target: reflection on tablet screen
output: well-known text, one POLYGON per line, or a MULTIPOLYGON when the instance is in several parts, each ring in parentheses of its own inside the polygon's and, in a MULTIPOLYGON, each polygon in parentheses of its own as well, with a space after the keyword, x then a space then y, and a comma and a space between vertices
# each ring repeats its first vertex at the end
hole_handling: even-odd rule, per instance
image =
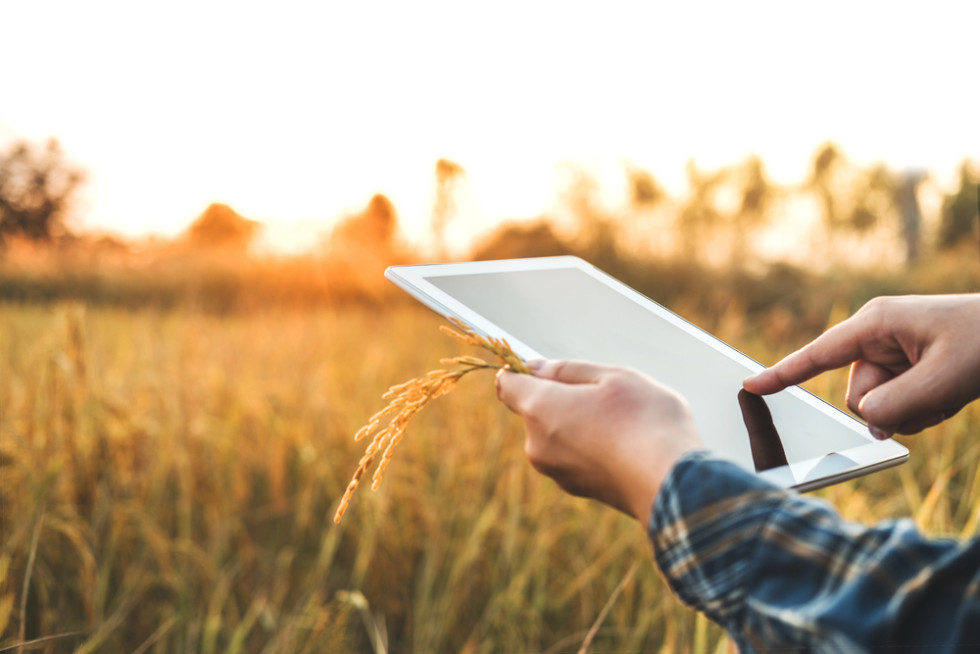
POLYGON ((755 470, 758 472, 782 466, 788 463, 779 435, 765 401, 762 397, 740 389, 737 395, 748 437, 755 470))
MULTIPOLYGON (((741 381, 755 369, 740 357, 730 358, 692 332, 680 329, 666 317, 617 292, 581 270, 570 268, 453 275, 433 275, 426 280, 547 358, 582 359, 635 368, 681 393, 689 401, 699 432, 706 446, 749 468, 759 471, 818 457, 869 443, 867 438, 824 412, 814 411, 803 398, 786 391, 762 398, 741 392, 741 381)), ((828 460, 826 465, 838 465, 842 462, 828 460)))

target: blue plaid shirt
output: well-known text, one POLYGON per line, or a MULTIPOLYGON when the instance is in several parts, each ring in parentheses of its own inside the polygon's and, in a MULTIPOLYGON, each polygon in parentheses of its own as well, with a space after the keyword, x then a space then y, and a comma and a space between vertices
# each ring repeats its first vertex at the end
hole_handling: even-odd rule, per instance
POLYGON ((683 601, 726 628, 743 653, 759 651, 849 652, 853 651, 918 652, 980 652, 980 537, 964 542, 924 538, 910 520, 888 521, 869 527, 844 522, 827 502, 780 489, 733 464, 702 451, 686 454, 667 477, 652 511, 649 530, 657 564, 674 591, 683 601))

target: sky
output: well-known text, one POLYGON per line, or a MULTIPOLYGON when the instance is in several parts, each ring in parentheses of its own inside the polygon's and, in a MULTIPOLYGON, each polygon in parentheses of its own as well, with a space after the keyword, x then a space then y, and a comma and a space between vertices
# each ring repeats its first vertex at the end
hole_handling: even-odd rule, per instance
POLYGON ((272 249, 295 250, 313 245, 322 226, 363 207, 376 192, 392 199, 409 239, 425 240, 434 200, 436 160, 446 157, 466 169, 467 215, 460 218, 467 233, 484 231, 500 220, 538 216, 554 207, 563 164, 571 163, 593 170, 607 188, 615 188, 626 163, 647 169, 673 193, 684 192, 684 163, 693 158, 702 169, 725 166, 757 153, 777 183, 802 181, 816 147, 832 139, 855 161, 927 169, 947 184, 964 158, 980 159, 980 93, 976 88, 978 3, 972 0, 930 2, 532 2, 210 2, 39 2, 5 3, 0 48, 0 148, 17 139, 59 140, 68 158, 88 172, 74 225, 127 236, 176 235, 211 202, 225 202, 247 217, 266 222, 272 249))

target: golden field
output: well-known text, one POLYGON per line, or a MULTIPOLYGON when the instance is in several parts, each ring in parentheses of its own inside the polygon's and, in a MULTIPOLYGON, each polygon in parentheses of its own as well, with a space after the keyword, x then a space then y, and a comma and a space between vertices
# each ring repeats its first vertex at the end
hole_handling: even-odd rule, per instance
MULTIPOLYGON (((218 314, 194 309, 7 302, 0 306, 0 649, 55 652, 573 652, 578 650, 627 652, 728 651, 722 632, 675 601, 657 574, 641 527, 609 509, 565 495, 550 481, 536 474, 524 459, 522 425, 494 397, 491 373, 475 373, 413 420, 377 493, 362 485, 341 525, 330 519, 364 448, 351 435, 385 403, 379 396, 387 387, 430 370, 441 357, 474 353, 438 332, 439 318, 411 305, 255 310, 218 314)), ((867 522, 910 515, 927 533, 965 536, 976 531, 980 491, 980 406, 974 405, 952 420, 919 436, 901 439, 913 450, 908 464, 818 492, 849 518, 867 522)), ((807 336, 786 328, 780 341, 734 309, 714 321, 689 313, 764 363, 771 363, 807 336)), ((810 389, 840 406, 846 376, 840 371, 811 382, 810 389)), ((844 317, 852 306, 824 311, 824 326, 844 317)))
MULTIPOLYGON (((183 88, 135 94, 129 75, 122 103, 99 98, 101 72, 118 77, 119 66, 83 65, 75 54, 110 52, 87 36, 73 55, 51 24, 10 70, 54 62, 53 75, 28 76, 28 124, 39 125, 68 105, 85 135, 37 146, 14 135, 17 119, 0 122, 0 652, 180 654, 392 653, 727 652, 733 649, 721 630, 678 603, 659 577, 640 526, 612 510, 565 494, 530 467, 523 453, 523 425, 496 400, 490 371, 476 371, 412 420, 376 493, 362 483, 340 525, 332 520, 367 444, 352 437, 384 405, 384 390, 438 367, 445 356, 482 355, 438 332, 440 321, 383 279, 388 264, 575 254, 765 363, 771 363, 880 294, 980 292, 978 165, 965 158, 957 170, 893 169, 887 158, 852 156, 832 141, 817 145, 799 179, 786 180, 787 155, 806 135, 804 109, 840 99, 806 83, 789 129, 776 125, 783 181, 776 181, 758 153, 718 167, 696 162, 717 139, 695 110, 668 120, 621 102, 633 91, 677 106, 710 108, 713 125, 763 101, 759 91, 793 82, 787 73, 766 84, 757 60, 741 67, 720 60, 725 85, 709 83, 714 63, 670 93, 655 65, 660 58, 682 74, 689 56, 623 58, 621 48, 573 47, 585 65, 560 73, 563 56, 520 21, 530 47, 548 56, 542 69, 514 39, 490 53, 488 75, 452 67, 461 60, 450 32, 422 44, 409 23, 366 17, 371 37, 338 59, 342 76, 298 73, 313 60, 300 41, 301 65, 253 66, 239 75, 226 65, 265 48, 238 24, 241 12, 220 11, 220 26, 167 51, 166 70, 183 88), (171 69, 199 41, 220 55, 221 34, 246 34, 250 45, 214 69, 202 55, 191 62, 207 83, 193 84, 171 69), (434 55, 421 67, 451 99, 412 84, 404 59, 419 42, 434 55), (669 185, 625 156, 630 151, 647 161, 687 161, 669 185), (602 145, 586 162, 550 160, 575 154, 579 136, 602 145), (473 160, 436 159, 426 181, 415 166, 446 147, 473 160), (469 80, 502 80, 506 94, 464 93, 469 80), (438 135, 462 117, 465 135, 489 137, 484 146, 438 135), (573 100, 552 111, 542 106, 558 80, 573 100), (496 71, 513 53, 530 86, 496 71), (484 130, 460 101, 472 100, 494 114, 484 130), (266 69, 288 93, 254 93, 266 69), (264 136, 254 129, 285 107, 290 118, 264 136), (196 196, 211 203, 177 235, 177 230, 196 196), (88 172, 73 161, 85 142, 99 152, 88 172), (403 119, 414 107, 440 126, 433 130, 403 119), (393 68, 383 55, 382 75, 364 74, 385 51, 400 52, 393 68), (275 100, 257 121, 243 118, 262 96, 275 100), (593 60, 602 49, 619 55, 609 72, 593 60), (706 89, 723 102, 693 102, 690 90, 706 89), (587 121, 567 122, 574 106, 590 104, 587 121), (529 191, 553 176, 553 197, 529 191), (87 101, 62 104, 79 82, 87 101), (412 47, 391 49, 396 35, 409 34, 412 47), (101 232, 114 220, 131 238, 101 232), (677 144, 654 137, 661 122, 677 144), (161 149, 152 139, 178 128, 161 149), (330 136, 333 123, 354 140, 330 136), (92 129, 108 115, 113 129, 92 129), (35 92, 55 89, 54 103, 35 92), (500 130, 510 116, 520 129, 500 130)), ((910 463, 818 492, 849 518, 865 522, 911 516, 928 534, 964 537, 977 531, 980 502, 980 405, 979 401, 943 426, 904 440, 913 450, 910 463)), ((847 373, 838 370, 806 385, 820 396, 841 406, 847 373)), ((842 99, 863 110, 865 91, 887 87, 879 65, 842 99)), ((939 84, 942 127, 956 125, 949 110, 966 77, 939 84)), ((731 132, 761 153, 769 139, 743 125, 731 132)), ((836 49, 819 42, 816 61, 824 68, 836 49)), ((917 113, 903 131, 921 131, 929 116, 917 113)), ((197 11, 191 25, 199 30, 208 12, 197 11)), ((23 32, 7 28, 0 47, 23 32)))

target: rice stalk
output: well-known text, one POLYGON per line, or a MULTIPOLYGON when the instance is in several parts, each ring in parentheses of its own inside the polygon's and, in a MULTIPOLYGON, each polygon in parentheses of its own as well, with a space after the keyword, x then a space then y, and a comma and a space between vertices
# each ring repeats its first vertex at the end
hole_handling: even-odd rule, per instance
POLYGON ((491 363, 477 357, 464 355, 440 359, 440 365, 454 367, 434 369, 424 375, 390 387, 381 397, 390 403, 368 419, 367 423, 354 434, 354 441, 373 436, 345 491, 334 517, 335 524, 340 522, 363 476, 381 451, 381 459, 372 477, 372 491, 379 488, 383 475, 391 460, 393 451, 402 439, 410 420, 431 401, 451 392, 465 375, 475 371, 489 369, 495 370, 506 369, 525 374, 531 373, 523 360, 516 354, 506 340, 482 336, 458 319, 448 318, 455 328, 442 325, 439 330, 467 346, 477 346, 489 351, 499 360, 499 364, 491 363), (384 419, 390 419, 384 428, 379 429, 384 419))
MULTIPOLYGON (((637 559, 629 569, 617 586, 616 586, 591 627, 581 645, 578 654, 587 654, 588 651, 599 629, 609 612, 612 606, 624 589, 632 580, 641 561, 637 559)), ((695 647, 695 651, 705 651, 703 650, 697 650, 695 647)))
POLYGON ((26 608, 28 597, 30 590, 30 583, 37 552, 40 534, 45 515, 43 507, 36 519, 31 540, 31 544, 28 557, 27 566, 23 581, 21 598, 20 611, 21 620, 18 633, 19 640, 22 644, 25 640, 26 614, 26 608))

